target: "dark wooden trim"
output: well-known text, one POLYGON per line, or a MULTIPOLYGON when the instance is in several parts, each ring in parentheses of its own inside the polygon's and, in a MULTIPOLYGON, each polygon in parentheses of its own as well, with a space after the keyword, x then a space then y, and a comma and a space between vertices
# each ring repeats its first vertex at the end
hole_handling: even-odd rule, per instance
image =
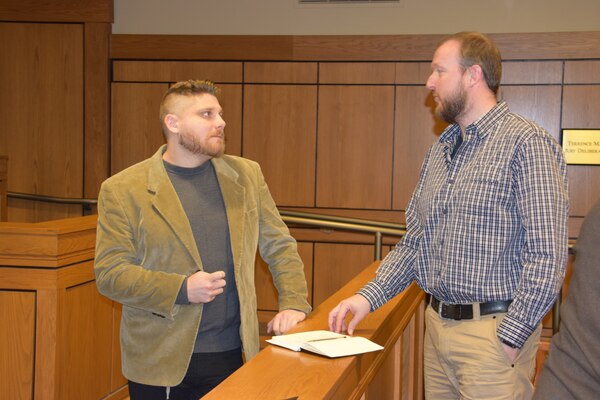
MULTIPOLYGON (((118 34, 112 36, 111 59, 181 60, 269 60, 292 61, 425 61, 430 60, 434 49, 443 35, 394 35, 294 36, 208 35, 124 35, 118 34)), ((522 33, 489 34, 497 43, 505 60, 520 60, 579 59, 600 58, 600 31, 588 32, 522 33)))
POLYGON ((0 3, 0 21, 25 22, 100 22, 111 23, 114 21, 113 14, 113 0, 32 0, 3 0, 0 3))
POLYGON ((177 60, 289 60, 293 58, 293 36, 269 36, 191 35, 112 35, 111 48, 111 59, 177 60))
POLYGON ((110 69, 109 54, 111 25, 106 23, 84 23, 84 148, 84 168, 83 197, 88 198, 97 198, 101 183, 109 176, 110 168, 110 69))

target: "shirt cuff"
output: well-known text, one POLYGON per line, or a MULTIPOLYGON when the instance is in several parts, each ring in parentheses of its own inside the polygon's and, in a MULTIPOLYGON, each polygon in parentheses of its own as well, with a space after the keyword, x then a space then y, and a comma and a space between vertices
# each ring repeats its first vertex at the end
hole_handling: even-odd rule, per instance
POLYGON ((374 311, 386 303, 388 299, 387 298, 385 290, 377 283, 375 281, 371 281, 356 293, 361 295, 367 299, 371 306, 371 310, 369 311, 374 311))
POLYGON ((500 340, 512 344, 518 348, 522 348, 527 340, 535 330, 535 327, 531 327, 516 320, 507 315, 498 328, 497 335, 500 340))
POLYGON ((187 291, 187 283, 188 277, 185 277, 179 291, 176 299, 175 304, 189 304, 189 301, 187 291))

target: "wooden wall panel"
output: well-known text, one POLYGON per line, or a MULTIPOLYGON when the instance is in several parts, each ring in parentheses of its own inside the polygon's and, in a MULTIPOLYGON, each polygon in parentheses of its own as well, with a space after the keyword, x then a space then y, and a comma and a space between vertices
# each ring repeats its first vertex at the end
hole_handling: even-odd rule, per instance
POLYGON ((102 22, 109 23, 113 22, 113 0, 79 0, 74 3, 73 0, 3 0, 0 4, 0 14, 3 20, 17 21, 50 22, 102 22))
MULTIPOLYGON (((0 87, 11 96, 2 96, 0 100, 0 146, 12 162, 9 175, 9 191, 60 197, 81 197, 83 189, 83 39, 83 29, 81 24, 42 24, 0 23, 0 87)), ((18 216, 20 221, 45 220, 45 210, 53 207, 39 207, 31 211, 23 210, 23 214, 18 216)), ((17 218, 10 209, 23 206, 24 202, 15 203, 9 201, 9 221, 17 218)), ((69 207, 63 212, 58 212, 59 217, 71 216, 69 207)))
POLYGON ((536 122, 546 129, 557 141, 560 141, 560 121, 561 99, 562 90, 560 86, 553 86, 542 85, 538 86, 502 86, 499 93, 499 98, 507 101, 510 110, 536 122))
POLYGON ((7 182, 8 172, 7 173, 8 165, 8 157, 0 154, 0 222, 6 222, 8 217, 7 203, 8 181, 7 182))
POLYGON ((430 63, 422 62, 416 62, 408 63, 396 63, 395 78, 395 84, 408 84, 421 85, 425 86, 426 81, 431 73, 430 63))
POLYGON ((225 134, 226 142, 226 154, 241 156, 242 152, 242 136, 243 92, 242 85, 238 84, 217 84, 221 91, 219 95, 219 101, 224 113, 224 119, 226 122, 225 134))
POLYGON ((0 359, 0 388, 2 388, 2 397, 8 399, 31 399, 33 394, 35 318, 35 293, 20 291, 0 291, 0 330, 0 351, 2 355, 0 359))
POLYGON ((319 74, 319 83, 324 84, 391 84, 395 82, 396 68, 396 63, 369 63, 362 62, 358 63, 320 63, 319 74))
POLYGON ((565 67, 564 80, 566 84, 600 83, 600 60, 587 60, 585 61, 579 60, 577 61, 565 61, 565 67))
MULTIPOLYGON (((255 284, 257 296, 257 306, 259 311, 278 311, 278 295, 273 283, 272 277, 267 264, 261 259, 258 252, 256 257, 255 278, 255 284)), ((308 289, 308 300, 311 305, 313 304, 313 244, 305 242, 298 242, 298 252, 304 264, 304 271, 308 289)))
POLYGON ((317 83, 318 68, 318 64, 313 62, 303 63, 281 62, 246 62, 244 65, 244 81, 247 83, 283 83, 288 84, 313 83, 317 83))
POLYGON ((61 397, 67 399, 99 399, 111 391, 112 304, 110 300, 100 295, 94 281, 86 283, 66 289, 64 316, 65 320, 64 340, 65 348, 71 349, 59 361, 61 374, 59 378, 61 397))
POLYGON ((511 62, 502 63, 502 77, 501 84, 562 84, 562 78, 563 63, 560 61, 546 61, 530 62, 519 61, 511 62))
POLYGON ((315 206, 315 165, 317 102, 317 86, 279 85, 246 85, 244 96, 244 120, 243 153, 245 157, 259 162, 276 203, 283 206, 315 206))
MULTIPOLYGON (((445 35, 315 35, 308 36, 216 35, 126 35, 114 35, 111 56, 119 59, 190 60, 256 60, 293 61, 417 61, 430 60, 437 44, 445 35)), ((600 30, 591 32, 552 32, 491 34, 492 39, 498 44, 504 60, 544 60, 594 58, 600 58, 600 30)))
POLYGON ((84 177, 83 198, 97 198, 101 183, 109 176, 110 170, 110 83, 109 68, 110 62, 108 57, 110 44, 110 25, 103 23, 85 23, 84 28, 84 84, 85 88, 84 133, 84 155, 83 164, 84 177))
POLYGON ((314 251, 314 271, 313 306, 316 307, 347 283, 368 265, 373 262, 373 246, 367 245, 357 245, 325 243, 316 243, 314 251))
POLYGON ((394 88, 386 86, 328 86, 324 85, 319 88, 318 121, 317 171, 317 207, 388 209, 391 207, 392 157, 393 149, 393 122, 394 88))
POLYGON ((126 168, 151 156, 165 141, 159 119, 159 109, 163 94, 168 88, 168 84, 146 84, 112 83, 111 150, 111 176, 126 168))
MULTIPOLYGON (((600 129, 600 90, 600 86, 565 86, 563 96, 562 123, 563 128, 579 128, 600 129)), ((600 169, 596 166, 582 166, 570 165, 569 171, 571 202, 571 207, 570 214, 573 216, 585 216, 592 207, 600 198, 600 169)))
POLYGON ((113 80, 119 82, 123 81, 140 82, 175 82, 192 79, 210 80, 214 82, 241 82, 242 78, 242 62, 194 62, 172 61, 114 61, 113 66, 113 80))
POLYGON ((447 125, 442 121, 434 117, 433 111, 435 104, 428 89, 424 85, 418 86, 396 87, 395 121, 393 195, 393 210, 405 210, 417 184, 422 163, 431 144, 438 140, 440 134, 447 125))

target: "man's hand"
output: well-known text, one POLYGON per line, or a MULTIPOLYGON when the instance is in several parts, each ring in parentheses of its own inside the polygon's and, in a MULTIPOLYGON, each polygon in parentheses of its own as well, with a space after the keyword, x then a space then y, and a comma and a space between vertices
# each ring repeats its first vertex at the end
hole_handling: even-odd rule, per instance
POLYGON ((509 360, 512 362, 514 362, 518 355, 520 351, 521 350, 517 348, 513 348, 501 342, 502 347, 509 360))
POLYGON ((199 271, 188 277, 187 282, 187 292, 189 303, 207 303, 213 301, 215 297, 223 292, 226 284, 224 271, 218 271, 211 273, 207 273, 203 271, 199 271))
POLYGON ((300 311, 288 309, 280 312, 268 323, 267 328, 268 333, 273 333, 276 335, 280 335, 284 333, 306 318, 306 314, 300 311))
POLYGON ((347 330, 348 334, 352 335, 356 326, 369 312, 371 308, 370 304, 366 298, 361 295, 357 294, 340 302, 329 314, 328 320, 329 330, 339 333, 347 330), (348 313, 352 313, 353 317, 346 328, 345 320, 348 313))

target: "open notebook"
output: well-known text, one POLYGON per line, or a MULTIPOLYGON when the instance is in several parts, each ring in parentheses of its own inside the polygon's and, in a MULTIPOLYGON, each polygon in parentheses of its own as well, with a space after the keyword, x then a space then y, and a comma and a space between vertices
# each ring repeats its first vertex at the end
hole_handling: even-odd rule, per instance
POLYGON ((311 331, 284 335, 274 336, 266 341, 272 344, 296 351, 304 350, 332 358, 354 355, 374 351, 382 350, 383 347, 363 337, 355 336, 349 336, 325 330, 311 331))

